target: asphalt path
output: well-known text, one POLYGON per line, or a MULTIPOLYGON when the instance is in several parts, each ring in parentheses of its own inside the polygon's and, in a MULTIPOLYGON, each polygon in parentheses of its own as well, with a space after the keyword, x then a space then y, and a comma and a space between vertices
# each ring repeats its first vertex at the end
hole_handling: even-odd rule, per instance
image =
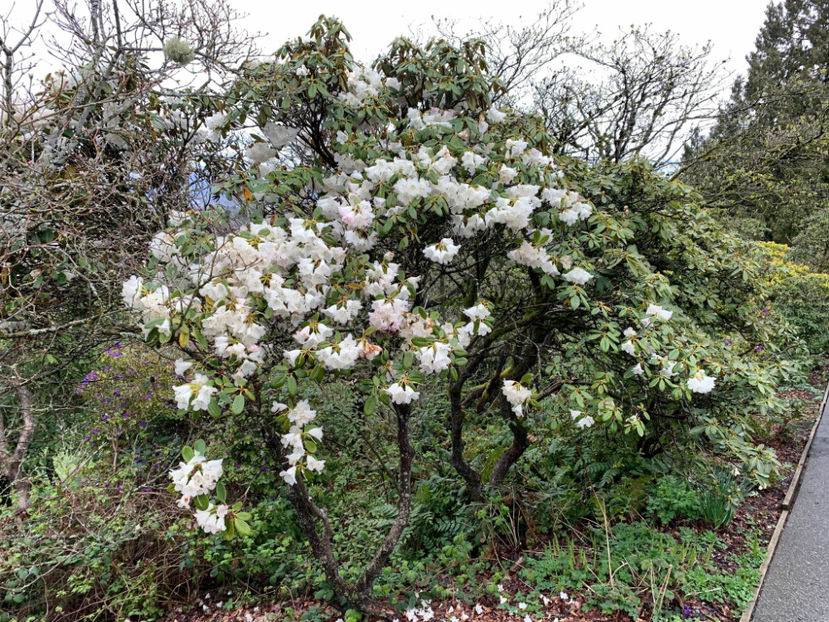
POLYGON ((829 622, 829 411, 828 402, 804 466, 800 487, 762 586, 752 622, 829 622))

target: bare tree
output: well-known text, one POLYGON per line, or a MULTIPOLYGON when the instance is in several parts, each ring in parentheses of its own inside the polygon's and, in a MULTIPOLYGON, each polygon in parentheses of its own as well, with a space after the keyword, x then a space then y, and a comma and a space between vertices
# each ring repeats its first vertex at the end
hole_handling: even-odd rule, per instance
POLYGON ((498 83, 497 91, 493 95, 493 103, 508 100, 513 104, 527 103, 535 91, 535 85, 541 77, 553 70, 554 62, 583 43, 583 38, 571 33, 571 19, 581 6, 571 0, 551 0, 547 6, 525 25, 517 25, 498 23, 481 23, 478 29, 460 35, 457 21, 443 19, 435 20, 435 27, 441 36, 456 44, 473 38, 482 40, 486 44, 489 73, 498 83))
POLYGON ((699 48, 683 45, 676 33, 655 33, 647 27, 635 27, 609 44, 596 43, 594 38, 572 31, 572 18, 579 7, 568 0, 555 0, 531 23, 525 26, 482 24, 477 29, 460 36, 457 21, 439 20, 434 23, 440 35, 453 42, 474 37, 485 42, 494 103, 507 101, 527 114, 540 113, 560 153, 572 154, 592 161, 607 159, 617 162, 632 157, 648 157, 658 168, 674 164, 693 126, 714 118, 717 112, 717 101, 728 77, 722 70, 722 64, 712 60, 710 45, 699 48))
POLYGON ((598 44, 576 50, 578 70, 566 69, 536 83, 535 104, 544 116, 547 127, 560 142, 560 149, 591 161, 606 159, 616 162, 633 157, 646 157, 658 168, 674 164, 692 127, 716 116, 718 99, 727 78, 719 63, 712 61, 710 45, 698 48, 683 45, 674 33, 654 33, 645 27, 633 29, 608 45, 598 44))
POLYGON ((131 0, 90 0, 82 8, 56 0, 52 11, 44 14, 40 0, 28 27, 14 31, 11 13, 0 19, 3 89, 0 101, 0 290, 0 393, 6 397, 0 408, 0 468, 23 506, 26 501, 24 461, 40 416, 51 412, 48 395, 59 391, 80 371, 72 367, 99 343, 120 334, 120 290, 123 277, 137 268, 134 258, 142 255, 153 233, 166 222, 168 213, 194 208, 194 186, 203 188, 212 166, 226 165, 203 144, 202 119, 212 106, 213 88, 251 58, 254 52, 251 38, 236 31, 232 24, 235 14, 226 1, 198 0, 183 2, 131 0), (61 67, 37 84, 24 73, 40 58, 34 40, 49 33, 48 51, 61 67))

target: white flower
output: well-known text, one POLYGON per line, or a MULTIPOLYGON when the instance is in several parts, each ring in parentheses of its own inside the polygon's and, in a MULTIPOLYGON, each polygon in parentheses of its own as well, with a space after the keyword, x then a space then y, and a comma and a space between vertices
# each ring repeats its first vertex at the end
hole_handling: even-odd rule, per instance
POLYGON ((215 507, 211 503, 206 510, 197 510, 195 513, 195 518, 198 525, 208 534, 216 533, 225 530, 225 517, 229 507, 223 504, 215 507))
POLYGON ((563 275, 563 278, 569 282, 581 285, 586 284, 589 280, 593 278, 593 275, 580 267, 576 267, 563 275))
POLYGON ((483 303, 479 303, 478 305, 465 309, 463 313, 471 320, 483 320, 491 315, 487 307, 483 303))
POLYGON ((325 464, 325 460, 319 460, 314 457, 309 455, 306 460, 308 470, 313 471, 322 472, 325 464))
POLYGON ((451 364, 451 360, 449 356, 450 351, 450 347, 448 343, 438 341, 430 345, 416 350, 415 353, 419 360, 421 370, 426 374, 433 373, 439 373, 448 368, 451 364))
POLYGON ((270 147, 266 142, 255 142, 245 150, 245 154, 253 163, 262 163, 267 161, 276 155, 276 151, 270 147))
POLYGON ((297 483, 296 476, 296 466, 292 466, 286 470, 281 471, 279 474, 287 484, 292 486, 297 483))
POLYGON ((214 131, 218 129, 224 125, 226 120, 226 114, 221 112, 217 112, 212 115, 204 119, 204 124, 209 130, 214 131))
POLYGON ((136 276, 132 276, 122 285, 122 297, 128 307, 134 310, 141 310, 143 306, 139 301, 143 283, 142 279, 136 276))
POLYGON ((632 341, 628 340, 623 343, 620 348, 622 351, 634 356, 636 355, 635 351, 635 347, 632 341))
POLYGON ((173 387, 178 409, 185 410, 188 408, 190 400, 192 396, 192 388, 190 384, 181 385, 173 387))
POLYGON ((392 402, 396 404, 409 404, 413 401, 419 399, 420 393, 413 390, 411 386, 407 385, 402 385, 396 382, 385 389, 385 391, 389 396, 392 402))
POLYGON ((461 163, 463 167, 470 175, 474 175, 477 170, 487 159, 483 156, 478 155, 471 151, 466 151, 461 158, 461 163))
POLYGON ((688 379, 687 384, 688 389, 697 393, 707 393, 713 390, 715 383, 715 378, 710 376, 705 375, 704 370, 699 370, 692 377, 688 379))
MULTIPOLYGON (((671 319, 673 312, 667 310, 660 306, 652 304, 649 305, 645 313, 649 316, 653 316, 666 321, 671 319)), ((650 318, 647 317, 641 320, 642 324, 647 327, 650 323, 650 318)))
POLYGON ((570 414, 572 419, 576 421, 576 425, 579 429, 583 429, 592 426, 596 421, 589 415, 582 417, 582 412, 577 410, 570 410, 570 414))
POLYGON ((512 407, 513 412, 518 416, 523 416, 523 406, 530 398, 532 394, 531 389, 525 387, 518 382, 511 380, 504 380, 502 388, 502 393, 512 407))
POLYGON ((212 491, 222 474, 222 459, 206 461, 203 455, 195 451, 193 457, 186 463, 180 462, 178 468, 170 471, 170 476, 173 481, 175 490, 183 495, 182 501, 212 491))
POLYGON ((217 393, 218 389, 212 386, 207 386, 208 378, 201 374, 197 374, 192 384, 195 393, 197 394, 190 405, 193 411, 207 410, 212 394, 217 393))
POLYGON ((518 139, 507 139, 505 143, 505 147, 507 152, 507 158, 515 158, 522 154, 526 149, 528 145, 527 141, 522 140, 518 139))
POLYGON ((486 114, 487 120, 491 123, 498 123, 502 121, 506 118, 507 114, 498 110, 494 107, 493 107, 488 110, 486 114))
POLYGON ((593 425, 595 421, 592 416, 587 415, 579 419, 576 423, 577 427, 581 429, 587 428, 593 425))
POLYGON ((644 370, 641 363, 636 363, 638 364, 631 369, 631 370, 634 375, 640 375, 644 374, 644 370))
POLYGON ((449 264, 459 251, 460 246, 454 244, 452 238, 443 238, 440 242, 424 247, 423 253, 429 260, 444 265, 449 264))
POLYGON ((183 376, 184 374, 193 364, 192 362, 184 360, 180 358, 175 361, 175 376, 183 376))
POLYGON ((270 121, 262 128, 262 132, 270 141, 274 148, 279 149, 291 143, 297 136, 300 130, 274 123, 270 121))
POLYGON ((499 171, 499 177, 500 181, 507 183, 511 182, 516 176, 518 172, 517 169, 508 166, 503 163, 499 171))
POLYGON ((295 407, 290 410, 288 414, 288 418, 290 422, 302 428, 316 418, 316 411, 312 410, 307 400, 300 400, 295 407))

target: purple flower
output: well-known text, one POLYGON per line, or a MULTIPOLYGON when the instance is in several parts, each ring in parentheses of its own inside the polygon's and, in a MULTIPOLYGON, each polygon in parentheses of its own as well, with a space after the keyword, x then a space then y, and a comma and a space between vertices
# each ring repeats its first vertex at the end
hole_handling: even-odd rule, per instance
POLYGON ((760 352, 763 350, 763 346, 762 345, 758 345, 755 349, 755 351, 759 353, 760 352))
POLYGON ((724 341, 725 345, 729 346, 731 345, 731 341, 729 339, 725 339, 724 341))
POLYGON ((769 311, 768 307, 764 307, 763 310, 764 313, 768 313, 769 311))

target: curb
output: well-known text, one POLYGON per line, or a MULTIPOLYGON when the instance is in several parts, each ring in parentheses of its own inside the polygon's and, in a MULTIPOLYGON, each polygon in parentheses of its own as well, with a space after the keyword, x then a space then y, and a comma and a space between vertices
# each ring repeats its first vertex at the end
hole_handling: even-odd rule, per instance
POLYGON ((819 408, 818 416, 812 428, 795 471, 792 481, 786 494, 780 505, 782 511, 767 548, 766 557, 760 568, 760 578, 752 599, 740 618, 740 622, 750 622, 752 618, 765 578, 792 506, 799 490, 802 472, 813 441, 826 409, 829 398, 829 386, 828 384, 819 408))

